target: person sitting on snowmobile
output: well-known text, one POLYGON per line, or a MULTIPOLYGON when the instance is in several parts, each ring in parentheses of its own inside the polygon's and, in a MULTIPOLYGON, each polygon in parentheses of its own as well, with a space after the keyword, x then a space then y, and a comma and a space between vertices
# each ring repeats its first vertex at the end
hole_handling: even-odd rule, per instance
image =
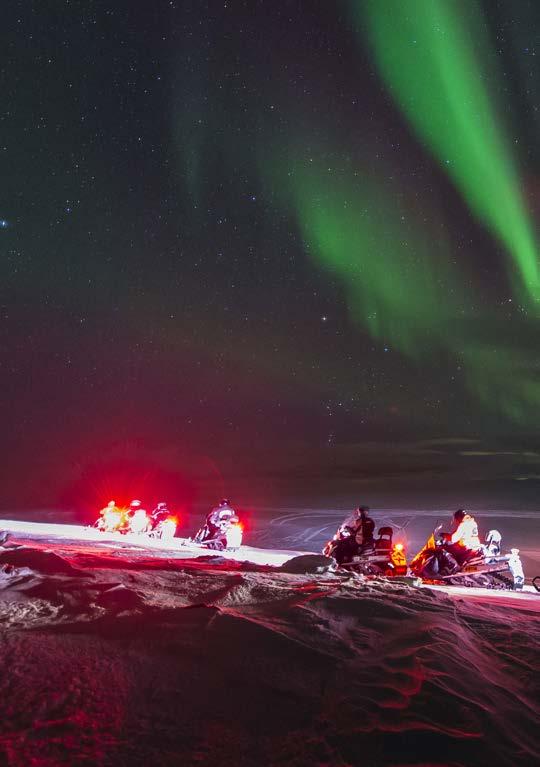
POLYGON ((152 522, 154 527, 160 522, 170 516, 170 513, 166 502, 159 502, 154 510, 152 511, 151 516, 152 522))
POLYGON ((129 507, 127 511, 127 517, 131 517, 137 512, 143 508, 142 506, 142 502, 139 500, 134 499, 130 502, 129 507))
POLYGON ((112 500, 107 503, 107 505, 101 509, 100 508, 99 517, 94 525, 99 527, 101 523, 105 520, 108 515, 116 510, 116 504, 114 500, 112 500))
POLYGON ((134 499, 130 503, 129 507, 125 515, 125 523, 122 529, 125 532, 145 532, 148 527, 148 515, 140 500, 134 499))
POLYGON ((329 556, 336 556, 339 562, 346 561, 370 548, 374 545, 374 535, 375 523, 369 515, 369 506, 359 506, 344 520, 331 540, 326 545, 322 552, 329 556))
POLYGON ((120 526, 122 521, 121 514, 114 500, 110 500, 107 505, 100 510, 99 516, 94 525, 97 529, 110 532, 120 526))
POLYGON ((442 533, 443 543, 445 550, 451 554, 455 559, 458 565, 461 566, 469 559, 482 551, 482 547, 478 534, 478 527, 475 518, 463 509, 458 509, 453 516, 453 530, 449 533, 442 533))
POLYGON ((359 506, 357 510, 357 522, 355 528, 355 540, 359 547, 360 552, 374 545, 374 534, 375 524, 373 520, 369 515, 369 507, 365 506, 359 506))
POLYGON ((230 525, 239 521, 239 519, 231 505, 228 499, 222 499, 217 506, 212 509, 206 518, 205 524, 195 537, 195 541, 200 543, 212 539, 220 533, 224 533, 230 525))
POLYGON ((351 536, 355 542, 360 547, 360 551, 373 545, 373 536, 375 525, 373 520, 369 515, 369 506, 359 506, 347 517, 338 530, 333 539, 340 538, 343 534, 347 537, 351 536))

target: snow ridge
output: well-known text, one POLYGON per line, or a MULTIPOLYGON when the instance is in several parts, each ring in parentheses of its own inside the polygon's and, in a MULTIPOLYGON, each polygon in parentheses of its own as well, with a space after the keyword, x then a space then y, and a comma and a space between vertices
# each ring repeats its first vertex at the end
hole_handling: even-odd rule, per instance
POLYGON ((449 765, 527 765, 540 763, 538 725, 540 693, 539 641, 540 617, 535 602, 481 602, 449 596, 445 592, 350 576, 287 573, 271 567, 243 567, 240 563, 187 560, 157 560, 129 550, 118 554, 66 549, 53 552, 37 545, 0 550, 0 753, 9 767, 72 765, 261 765, 449 765))

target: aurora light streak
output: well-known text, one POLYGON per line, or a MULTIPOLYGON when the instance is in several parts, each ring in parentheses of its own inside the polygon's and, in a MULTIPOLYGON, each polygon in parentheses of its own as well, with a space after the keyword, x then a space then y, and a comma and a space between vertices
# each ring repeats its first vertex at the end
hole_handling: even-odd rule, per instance
POLYGON ((426 345, 446 346, 445 340, 454 309, 448 301, 447 295, 457 293, 457 283, 452 287, 453 278, 443 237, 431 240, 427 227, 423 230, 414 221, 414 216, 396 190, 387 189, 381 182, 366 175, 356 184, 344 175, 329 188, 323 169, 299 163, 291 177, 292 203, 298 214, 298 220, 311 252, 325 269, 339 276, 346 291, 350 315, 355 322, 367 329, 373 337, 389 343, 411 357, 421 357, 426 345))
MULTIPOLYGON (((451 257, 453 249, 435 208, 431 212, 429 200, 423 200, 420 210, 406 203, 406 194, 397 182, 384 181, 359 170, 342 171, 330 186, 324 165, 304 156, 298 144, 290 157, 297 157, 277 172, 278 162, 267 166, 267 172, 274 175, 274 183, 289 211, 294 211, 309 253, 319 266, 339 279, 345 293, 350 317, 358 327, 420 365, 431 365, 434 355, 452 361, 451 366, 462 371, 463 383, 482 407, 511 422, 526 424, 533 414, 540 414, 540 387, 526 351, 508 339, 505 325, 493 314, 487 323, 481 312, 467 309, 478 304, 465 264, 459 264, 451 257)), ((318 149, 321 157, 336 151, 327 147, 318 149)))
MULTIPOLYGON (((444 0, 409 0, 403 3, 385 0, 350 3, 353 13, 367 33, 380 72, 390 91, 419 137, 431 150, 476 215, 507 248, 512 257, 515 268, 509 270, 513 282, 516 271, 527 296, 535 302, 540 300, 540 277, 536 236, 523 197, 517 163, 501 117, 505 104, 496 105, 489 84, 498 75, 491 63, 489 46, 479 9, 474 2, 448 2, 444 0)), ((523 300, 523 290, 516 284, 516 293, 523 300)))

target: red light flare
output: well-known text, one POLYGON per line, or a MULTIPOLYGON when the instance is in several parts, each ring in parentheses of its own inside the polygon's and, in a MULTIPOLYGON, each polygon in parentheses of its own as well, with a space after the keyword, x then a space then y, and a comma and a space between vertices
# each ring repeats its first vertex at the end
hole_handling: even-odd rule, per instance
POLYGON ((237 523, 240 527, 243 532, 249 531, 252 527, 251 522, 251 518, 253 514, 253 510, 243 508, 239 508, 233 505, 240 523, 237 523))
POLYGON ((397 550, 407 551, 409 548, 409 542, 406 529, 400 527, 396 533, 395 531, 395 536, 393 542, 393 548, 398 547, 396 546, 401 546, 402 548, 397 550))
POLYGON ((83 512, 86 517, 94 516, 97 509, 103 508, 110 499, 114 499, 118 507, 127 507, 133 498, 140 498, 146 511, 151 511, 159 502, 166 501, 173 507, 185 509, 193 503, 196 494, 194 482, 180 472, 173 472, 161 466, 140 461, 113 460, 89 464, 81 469, 79 477, 68 485, 62 493, 60 501, 63 506, 83 512))

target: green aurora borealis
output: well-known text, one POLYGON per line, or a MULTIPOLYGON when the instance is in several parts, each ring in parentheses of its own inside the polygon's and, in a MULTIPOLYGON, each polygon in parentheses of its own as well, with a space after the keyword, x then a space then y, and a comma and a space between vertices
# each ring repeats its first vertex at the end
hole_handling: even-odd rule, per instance
POLYGON ((523 198, 519 174, 505 122, 506 114, 505 103, 498 103, 491 86, 498 76, 493 54, 487 41, 478 6, 473 2, 438 0, 413 0, 403 3, 381 0, 352 3, 352 7, 369 40, 378 69, 392 96, 425 146, 432 152, 465 199, 471 211, 505 246, 512 260, 508 272, 518 274, 525 296, 521 295, 520 284, 515 286, 515 297, 540 302, 540 276, 536 233, 523 198))
POLYGON ((449 462, 460 466, 460 444, 527 458, 505 476, 536 478, 537 424, 540 417, 540 283, 538 218, 540 214, 540 5, 530 0, 319 0, 286 3, 191 0, 148 4, 94 0, 88 8, 67 2, 61 14, 45 3, 7 4, 0 35, 5 56, 0 151, 0 326, 3 393, 0 406, 5 448, 6 499, 40 504, 44 487, 54 503, 68 473, 125 449, 163 463, 228 466, 256 490, 264 473, 269 487, 279 475, 309 487, 314 474, 356 481, 359 460, 365 477, 395 472, 396 455, 415 453, 414 470, 429 472, 434 453, 415 448, 422 440, 449 445, 449 462))
MULTIPOLYGON (((426 367, 436 349, 463 372, 465 386, 480 406, 517 424, 527 425, 540 414, 540 384, 537 365, 529 350, 520 351, 497 306, 483 306, 477 295, 482 291, 463 252, 457 258, 441 216, 427 194, 422 195, 397 182, 387 159, 377 176, 367 161, 349 162, 329 176, 323 158, 348 150, 331 143, 330 130, 325 137, 330 144, 305 153, 300 134, 284 155, 282 147, 276 147, 276 159, 270 170, 276 192, 288 210, 294 210, 311 257, 325 270, 339 280, 346 294, 351 319, 363 330, 426 367)), ((498 103, 489 86, 497 75, 478 4, 442 0, 413 0, 404 4, 388 0, 350 2, 360 44, 367 39, 382 80, 420 142, 436 159, 475 216, 505 248, 508 280, 507 295, 500 303, 513 303, 528 325, 536 328, 540 309, 540 279, 536 225, 523 196, 518 159, 507 136, 505 105, 498 103)), ((492 256, 494 270, 501 255, 494 244, 492 256)), ((351 148, 359 137, 350 135, 351 148)), ((491 279, 489 265, 484 279, 491 279)))

